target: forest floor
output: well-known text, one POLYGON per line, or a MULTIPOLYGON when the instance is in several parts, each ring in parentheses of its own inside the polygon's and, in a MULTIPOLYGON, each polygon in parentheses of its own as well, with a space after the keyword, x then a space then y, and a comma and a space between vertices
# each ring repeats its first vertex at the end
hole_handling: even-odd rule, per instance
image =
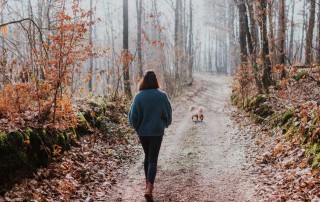
MULTIPOLYGON (((249 114, 230 104, 232 78, 225 76, 211 76, 202 74, 195 76, 195 82, 176 99, 172 101, 173 107, 173 123, 166 132, 160 152, 154 192, 154 201, 222 201, 310 201, 315 202, 320 201, 320 180, 316 170, 312 170, 308 164, 304 162, 305 157, 303 148, 291 143, 280 132, 271 131, 263 125, 256 124, 250 119, 249 114), (190 106, 203 106, 205 109, 204 122, 192 122, 191 117, 190 106)), ((129 133, 124 136, 107 136, 103 135, 89 136, 81 139, 81 148, 73 148, 69 151, 58 161, 50 164, 49 168, 40 168, 33 179, 26 179, 5 194, 4 198, 0 197, 0 201, 82 201, 86 202, 99 201, 144 201, 145 182, 143 170, 143 154, 136 135, 129 133)))

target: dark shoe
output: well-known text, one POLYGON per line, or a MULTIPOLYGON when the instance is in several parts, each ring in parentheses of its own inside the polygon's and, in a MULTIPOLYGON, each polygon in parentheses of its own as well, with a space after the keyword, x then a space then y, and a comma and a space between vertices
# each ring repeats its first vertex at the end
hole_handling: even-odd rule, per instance
POLYGON ((149 193, 145 193, 145 198, 147 202, 154 202, 153 197, 154 196, 147 194, 149 193))

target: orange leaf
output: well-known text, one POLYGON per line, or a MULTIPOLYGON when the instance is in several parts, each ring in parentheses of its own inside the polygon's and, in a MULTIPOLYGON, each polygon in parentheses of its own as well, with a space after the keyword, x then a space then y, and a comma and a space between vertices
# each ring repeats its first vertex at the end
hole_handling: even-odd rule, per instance
POLYGON ((1 29, 1 33, 3 37, 6 37, 8 33, 7 32, 7 26, 2 26, 1 29))

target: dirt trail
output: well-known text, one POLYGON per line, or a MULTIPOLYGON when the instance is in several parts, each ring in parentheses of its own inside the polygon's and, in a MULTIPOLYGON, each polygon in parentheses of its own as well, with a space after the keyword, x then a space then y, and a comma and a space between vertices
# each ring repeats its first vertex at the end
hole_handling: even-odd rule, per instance
MULTIPOLYGON (((248 179, 249 174, 246 170, 247 165, 245 155, 245 141, 239 137, 237 129, 231 120, 227 103, 230 96, 230 90, 229 86, 231 78, 224 76, 211 76, 197 75, 195 79, 203 86, 203 90, 194 97, 180 101, 174 109, 174 120, 173 124, 166 132, 160 153, 154 195, 155 201, 254 201, 252 195, 254 187, 250 183, 248 179), (204 122, 194 123, 191 120, 191 113, 188 108, 193 105, 205 107, 205 115, 204 122)), ((144 185, 144 175, 142 165, 143 157, 141 154, 141 158, 127 171, 111 193, 109 201, 143 201, 144 185)))

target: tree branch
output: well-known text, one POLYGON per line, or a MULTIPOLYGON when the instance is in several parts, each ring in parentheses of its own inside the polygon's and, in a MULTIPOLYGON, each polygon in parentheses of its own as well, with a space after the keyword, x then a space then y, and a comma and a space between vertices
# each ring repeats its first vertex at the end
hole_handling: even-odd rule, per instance
POLYGON ((32 22, 32 23, 37 29, 39 31, 41 43, 42 43, 42 46, 45 52, 46 57, 49 58, 47 51, 44 45, 43 35, 41 29, 35 21, 31 18, 24 18, 19 20, 13 21, 12 21, 2 24, 0 24, 0 28, 4 26, 5 26, 18 23, 20 24, 24 21, 28 21, 32 22))

